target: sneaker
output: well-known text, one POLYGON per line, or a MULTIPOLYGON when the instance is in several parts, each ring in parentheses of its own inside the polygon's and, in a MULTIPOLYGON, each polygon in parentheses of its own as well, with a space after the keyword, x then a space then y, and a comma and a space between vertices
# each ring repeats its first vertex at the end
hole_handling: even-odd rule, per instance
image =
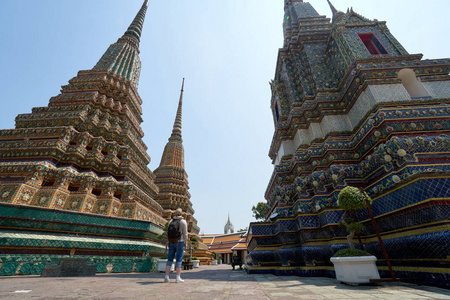
POLYGON ((183 279, 179 278, 177 278, 176 281, 176 283, 182 283, 185 281, 183 279))
POLYGON ((169 281, 168 277, 167 279, 166 277, 164 280, 164 283, 168 283, 169 281))

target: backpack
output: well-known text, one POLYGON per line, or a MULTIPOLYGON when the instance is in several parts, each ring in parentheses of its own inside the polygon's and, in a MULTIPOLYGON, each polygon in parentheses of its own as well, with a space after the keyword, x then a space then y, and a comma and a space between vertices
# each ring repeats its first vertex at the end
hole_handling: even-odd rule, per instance
POLYGON ((180 225, 180 223, 181 219, 172 219, 168 227, 168 239, 170 243, 178 242, 181 236, 180 225))

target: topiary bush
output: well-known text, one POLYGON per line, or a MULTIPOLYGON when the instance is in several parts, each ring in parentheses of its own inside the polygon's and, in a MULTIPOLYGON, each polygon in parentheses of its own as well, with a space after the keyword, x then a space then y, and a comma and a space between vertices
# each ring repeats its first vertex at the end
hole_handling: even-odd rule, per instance
MULTIPOLYGON (((341 190, 339 194, 337 203, 345 212, 342 216, 339 225, 344 225, 349 233, 347 237, 348 244, 351 250, 355 250, 353 239, 355 234, 361 233, 363 229, 363 224, 357 221, 353 218, 353 212, 359 209, 367 208, 366 199, 367 199, 370 205, 372 202, 371 198, 366 193, 355 187, 348 186, 341 190)), ((358 256, 357 254, 352 256, 358 256)), ((336 252, 339 253, 340 251, 336 252)))
POLYGON ((354 211, 360 209, 366 208, 365 195, 371 205, 372 199, 364 192, 355 187, 348 186, 339 192, 337 204, 344 210, 349 211, 354 211))

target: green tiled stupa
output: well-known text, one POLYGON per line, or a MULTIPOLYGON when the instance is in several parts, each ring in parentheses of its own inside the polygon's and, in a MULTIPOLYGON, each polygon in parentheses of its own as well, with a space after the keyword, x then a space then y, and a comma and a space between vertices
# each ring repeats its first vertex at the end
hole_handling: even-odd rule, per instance
MULTIPOLYGON (((153 269, 155 259, 164 253, 165 247, 157 239, 166 222, 163 212, 170 218, 170 212, 156 201, 160 190, 155 182, 156 177, 147 166, 150 161, 146 146, 142 140, 142 101, 137 90, 141 66, 139 55, 139 44, 149 0, 145 0, 137 15, 122 37, 109 47, 93 69, 81 71, 63 87, 60 94, 50 99, 48 106, 35 108, 30 113, 17 116, 15 129, 0 130, 0 275, 29 274, 39 274, 45 264, 58 262, 61 257, 87 256, 91 262, 97 263, 97 272, 149 271, 153 269)), ((196 221, 192 218, 197 233, 196 221)))

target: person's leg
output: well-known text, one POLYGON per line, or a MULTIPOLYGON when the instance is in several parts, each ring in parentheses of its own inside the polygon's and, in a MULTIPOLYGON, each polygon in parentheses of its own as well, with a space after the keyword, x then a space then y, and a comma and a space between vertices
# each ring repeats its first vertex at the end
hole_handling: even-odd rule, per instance
POLYGON ((177 249, 175 245, 172 244, 174 243, 169 243, 168 260, 166 264, 165 274, 165 278, 167 282, 169 278, 169 275, 172 263, 173 263, 173 260, 177 251, 177 249))
POLYGON ((179 242, 177 243, 176 260, 176 273, 177 277, 176 278, 177 282, 183 282, 183 281, 180 276, 181 274, 181 270, 183 257, 184 251, 184 242, 179 242))

